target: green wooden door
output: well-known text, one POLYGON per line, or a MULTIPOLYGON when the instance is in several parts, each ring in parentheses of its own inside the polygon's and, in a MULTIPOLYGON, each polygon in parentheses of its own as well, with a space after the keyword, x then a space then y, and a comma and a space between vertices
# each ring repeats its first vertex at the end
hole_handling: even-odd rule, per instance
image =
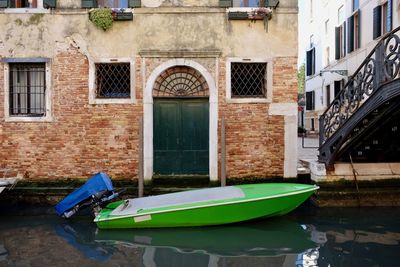
POLYGON ((209 116, 208 99, 155 99, 154 104, 154 174, 161 175, 209 174, 209 116))

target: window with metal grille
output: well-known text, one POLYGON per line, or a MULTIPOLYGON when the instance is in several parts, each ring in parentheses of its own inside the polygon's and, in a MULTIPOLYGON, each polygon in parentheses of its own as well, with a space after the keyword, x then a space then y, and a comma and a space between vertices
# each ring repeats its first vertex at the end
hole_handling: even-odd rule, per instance
POLYGON ((9 90, 9 109, 10 115, 17 116, 44 116, 46 108, 45 97, 46 84, 45 77, 45 63, 31 63, 27 64, 17 63, 12 63, 8 66, 10 67, 9 90))
POLYGON ((231 92, 232 98, 244 98, 248 97, 257 98, 266 98, 266 73, 267 63, 245 63, 231 62, 231 92))
POLYGON ((160 74, 155 83, 153 91, 153 96, 156 97, 207 97, 209 93, 209 89, 206 81, 202 75, 198 71, 193 68, 185 66, 176 66, 171 68, 170 68, 160 74))
POLYGON ((131 89, 130 72, 130 63, 95 63, 96 79, 96 98, 129 98, 131 89))

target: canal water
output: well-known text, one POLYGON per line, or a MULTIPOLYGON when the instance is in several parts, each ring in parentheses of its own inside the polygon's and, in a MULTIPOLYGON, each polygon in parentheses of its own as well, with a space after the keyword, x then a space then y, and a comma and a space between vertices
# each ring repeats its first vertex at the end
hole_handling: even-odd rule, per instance
POLYGON ((2 211, 0 215, 0 266, 172 266, 221 266, 266 266, 270 267, 281 266, 400 266, 400 208, 345 208, 341 209, 331 208, 316 208, 308 206, 303 206, 293 212, 280 218, 258 220, 254 222, 224 226, 193 228, 156 229, 140 230, 133 229, 125 230, 98 230, 91 220, 90 216, 79 216, 69 220, 65 220, 51 214, 51 209, 41 212, 26 209, 12 212, 2 211))

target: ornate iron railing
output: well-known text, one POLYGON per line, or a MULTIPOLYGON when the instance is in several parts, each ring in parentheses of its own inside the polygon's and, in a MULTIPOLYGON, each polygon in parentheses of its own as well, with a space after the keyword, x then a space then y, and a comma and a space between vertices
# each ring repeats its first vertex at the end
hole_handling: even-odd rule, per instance
POLYGON ((319 139, 320 148, 325 144, 327 140, 334 136, 335 134, 365 102, 366 100, 384 84, 396 79, 400 77, 400 39, 399 34, 400 26, 391 32, 386 34, 382 38, 351 77, 326 110, 319 119, 320 135, 320 141, 319 139))

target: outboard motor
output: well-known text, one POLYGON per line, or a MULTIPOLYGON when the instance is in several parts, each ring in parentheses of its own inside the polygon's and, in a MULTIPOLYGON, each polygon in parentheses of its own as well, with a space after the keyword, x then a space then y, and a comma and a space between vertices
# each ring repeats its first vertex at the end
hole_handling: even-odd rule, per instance
POLYGON ((61 201, 54 207, 58 215, 65 218, 69 218, 73 215, 80 209, 87 207, 92 207, 95 213, 99 211, 101 207, 117 197, 118 197, 121 192, 114 192, 111 180, 108 175, 102 172, 99 172, 92 177, 83 185, 70 194, 61 201))

